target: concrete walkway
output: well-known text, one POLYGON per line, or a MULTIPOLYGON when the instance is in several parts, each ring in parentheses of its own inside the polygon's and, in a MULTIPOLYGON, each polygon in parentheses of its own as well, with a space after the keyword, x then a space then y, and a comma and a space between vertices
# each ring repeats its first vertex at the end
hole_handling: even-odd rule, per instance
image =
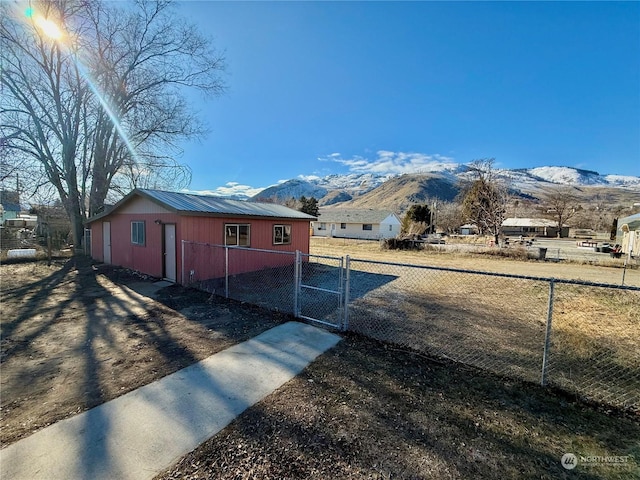
POLYGON ((66 479, 150 479, 228 425, 237 415, 275 390, 300 372, 319 355, 339 342, 339 336, 306 324, 289 322, 267 331, 250 340, 227 349, 200 362, 76 416, 59 422, 0 450, 0 476, 3 480, 16 479, 66 479))

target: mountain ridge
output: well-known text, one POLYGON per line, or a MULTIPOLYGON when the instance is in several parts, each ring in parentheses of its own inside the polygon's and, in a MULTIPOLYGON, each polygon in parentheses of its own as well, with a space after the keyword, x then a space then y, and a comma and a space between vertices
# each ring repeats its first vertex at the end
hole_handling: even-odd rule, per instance
MULTIPOLYGON (((468 166, 447 164, 444 168, 428 169, 416 173, 392 174, 381 175, 373 173, 318 176, 303 176, 285 181, 265 189, 248 199, 252 201, 265 201, 282 202, 291 198, 313 197, 319 200, 319 205, 325 207, 371 208, 373 206, 403 210, 413 203, 420 203, 432 198, 450 202, 458 194, 461 181, 473 180, 473 172, 468 166)), ((597 172, 571 167, 550 166, 518 169, 495 169, 494 173, 509 185, 511 191, 522 198, 535 199, 546 189, 554 185, 572 186, 581 189, 597 188, 607 190, 620 191, 625 197, 637 195, 640 202, 640 177, 608 174, 603 176, 597 172)), ((592 195, 608 195, 606 191, 592 195)))

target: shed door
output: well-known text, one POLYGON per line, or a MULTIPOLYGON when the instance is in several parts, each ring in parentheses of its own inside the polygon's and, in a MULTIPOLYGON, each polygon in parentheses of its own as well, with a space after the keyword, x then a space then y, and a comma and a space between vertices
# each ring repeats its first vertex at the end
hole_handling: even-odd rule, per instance
POLYGON ((111 239, 110 226, 110 222, 103 222, 102 227, 103 225, 103 261, 107 264, 111 264, 111 239))
POLYGON ((164 268, 164 273, 165 279, 174 282, 176 281, 176 228, 175 224, 163 224, 164 236, 163 246, 164 268))

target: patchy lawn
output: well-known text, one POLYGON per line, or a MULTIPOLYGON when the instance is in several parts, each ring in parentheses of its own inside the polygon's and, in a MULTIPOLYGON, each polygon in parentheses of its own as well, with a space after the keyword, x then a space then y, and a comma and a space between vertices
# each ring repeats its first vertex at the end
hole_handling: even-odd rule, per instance
MULTIPOLYGON (((640 417, 584 404, 568 395, 509 380, 456 364, 437 360, 355 335, 346 335, 339 345, 320 357, 300 375, 257 404, 158 478, 168 479, 187 478, 435 478, 638 478, 640 459, 640 417), (565 453, 574 453, 579 459, 577 469, 565 470, 559 461, 565 453), (580 464, 580 457, 590 457, 591 465, 580 464)), ((153 293, 152 282, 121 269, 93 265, 86 259, 79 257, 47 267, 45 262, 2 265, 2 396, 1 439, 4 446, 45 426, 109 400, 290 319, 288 317, 174 285, 153 293)))

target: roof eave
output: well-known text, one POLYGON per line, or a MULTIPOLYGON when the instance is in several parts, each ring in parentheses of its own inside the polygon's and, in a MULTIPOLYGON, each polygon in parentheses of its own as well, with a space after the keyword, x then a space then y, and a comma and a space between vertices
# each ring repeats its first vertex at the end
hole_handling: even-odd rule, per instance
POLYGON ((136 188, 123 197, 123 198, 111 207, 110 209, 93 216, 87 219, 84 223, 87 225, 107 216, 119 208, 130 200, 133 196, 137 195, 145 198, 162 207, 175 213, 179 212, 174 208, 164 202, 161 201, 148 194, 144 191, 136 188))

